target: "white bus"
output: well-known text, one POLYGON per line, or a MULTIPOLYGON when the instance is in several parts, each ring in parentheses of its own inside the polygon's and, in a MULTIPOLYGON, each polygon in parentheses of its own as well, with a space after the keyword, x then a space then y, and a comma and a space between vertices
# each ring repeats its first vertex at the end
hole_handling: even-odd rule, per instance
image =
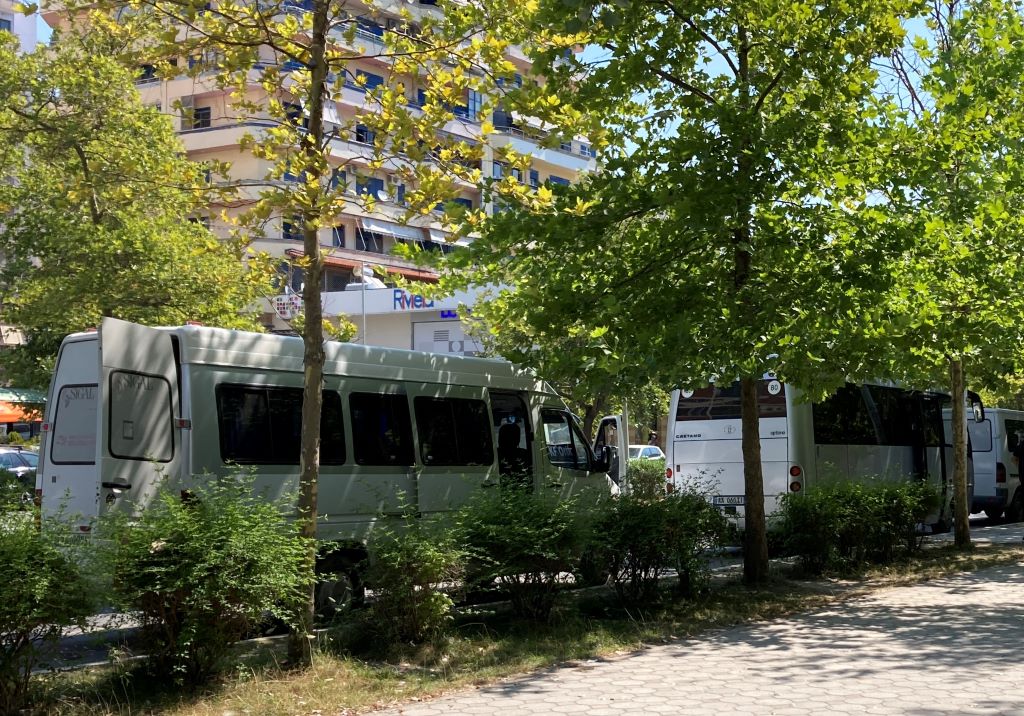
MULTIPOLYGON (((202 327, 152 328, 105 318, 99 331, 68 335, 61 345, 49 391, 35 490, 44 514, 61 510, 76 517, 76 529, 87 534, 95 517, 120 505, 147 505, 163 481, 175 490, 245 467, 254 471, 257 489, 272 499, 298 490, 303 372, 302 339, 202 327)), ((601 422, 599 449, 593 450, 556 391, 528 371, 503 361, 329 342, 325 346, 318 536, 341 544, 324 570, 345 572, 364 557, 367 535, 377 519, 400 514, 409 503, 425 516, 459 508, 474 491, 514 479, 555 495, 613 493, 626 474, 625 444, 613 443, 607 437, 627 435, 615 416, 601 422)))
POLYGON ((1004 514, 1010 522, 1024 521, 1024 490, 1021 486, 1022 473, 1019 458, 1024 455, 1024 411, 999 408, 986 408, 984 421, 968 421, 968 427, 972 443, 975 480, 971 511, 975 513, 984 512, 990 519, 999 520, 1004 514))
MULTIPOLYGON (((823 479, 878 476, 888 479, 923 479, 936 488, 942 497, 940 508, 926 520, 934 530, 946 530, 952 525, 952 443, 943 420, 943 406, 949 404, 949 397, 940 393, 912 391, 890 386, 846 384, 824 401, 815 403, 798 400, 800 391, 768 377, 759 382, 760 437, 766 515, 774 513, 783 494, 797 492, 823 479)), ((745 498, 741 441, 740 383, 692 390, 676 390, 672 393, 666 476, 671 489, 693 478, 712 483, 713 501, 728 513, 742 517, 745 498)))

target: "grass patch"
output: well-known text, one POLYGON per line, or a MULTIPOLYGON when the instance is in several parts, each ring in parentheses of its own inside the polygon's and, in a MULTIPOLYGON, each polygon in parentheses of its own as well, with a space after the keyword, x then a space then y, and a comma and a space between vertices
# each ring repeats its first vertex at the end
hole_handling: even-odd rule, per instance
POLYGON ((884 587, 904 585, 958 573, 1024 561, 1024 546, 978 545, 967 554, 945 547, 930 548, 910 559, 858 575, 801 581, 791 565, 776 563, 770 583, 755 589, 741 585, 736 575, 717 575, 709 593, 698 601, 670 602, 655 610, 624 609, 599 588, 576 593, 559 604, 549 625, 520 622, 504 611, 481 609, 462 611, 453 635, 440 642, 417 647, 395 645, 361 659, 337 654, 339 640, 327 636, 311 670, 294 674, 283 667, 284 640, 270 639, 241 644, 244 665, 201 692, 154 691, 144 677, 120 666, 46 676, 36 684, 41 712, 52 714, 172 714, 176 716, 223 716, 297 714, 336 716, 364 712, 401 702, 430 698, 451 691, 558 664, 622 655, 652 645, 749 622, 776 619, 884 587))

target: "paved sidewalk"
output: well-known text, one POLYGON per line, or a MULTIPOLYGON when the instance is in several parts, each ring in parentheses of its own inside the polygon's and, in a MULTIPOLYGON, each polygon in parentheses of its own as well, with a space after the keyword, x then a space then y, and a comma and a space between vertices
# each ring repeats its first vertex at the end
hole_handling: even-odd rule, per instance
MULTIPOLYGON (((890 588, 792 618, 724 630, 664 646, 657 646, 620 658, 554 668, 498 684, 430 701, 410 704, 385 713, 416 716, 512 714, 612 716, 619 714, 738 714, 751 715, 892 714, 1024 714, 1024 562, 905 587, 890 588)), ((975 541, 1021 541, 1022 525, 974 530, 975 541)))

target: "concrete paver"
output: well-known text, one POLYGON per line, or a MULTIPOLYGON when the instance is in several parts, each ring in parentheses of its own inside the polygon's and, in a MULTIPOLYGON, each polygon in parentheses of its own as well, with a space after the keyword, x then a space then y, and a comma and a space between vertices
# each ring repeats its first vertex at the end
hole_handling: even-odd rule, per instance
MULTIPOLYGON (((1009 714, 1024 716, 1024 562, 904 587, 889 588, 794 617, 708 633, 699 637, 651 647, 625 657, 549 669, 519 678, 425 702, 404 705, 383 714, 416 716, 518 713, 544 715, 585 712, 590 716, 633 714, 719 714, 759 716, 826 714, 904 714, 915 716, 966 714, 1009 714)), ((1020 542, 1024 525, 1010 525, 972 531, 975 541, 1020 542)))

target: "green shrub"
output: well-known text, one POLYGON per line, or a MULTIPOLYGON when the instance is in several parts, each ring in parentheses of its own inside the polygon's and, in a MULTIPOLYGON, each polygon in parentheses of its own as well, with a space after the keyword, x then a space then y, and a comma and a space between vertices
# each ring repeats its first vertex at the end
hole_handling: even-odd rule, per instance
POLYGON ((709 558, 719 552, 730 536, 734 525, 719 508, 710 503, 708 494, 695 488, 680 490, 664 499, 668 510, 667 531, 665 539, 670 555, 671 563, 678 575, 678 593, 684 597, 694 597, 706 587, 710 574, 709 558))
POLYGON ((31 478, 21 478, 6 470, 0 469, 0 513, 11 511, 24 511, 32 508, 32 495, 35 486, 29 484, 31 478))
POLYGON ((812 573, 856 570, 869 563, 889 563, 901 554, 916 550, 919 546, 915 528, 937 504, 938 497, 934 489, 923 483, 899 483, 876 479, 855 482, 847 481, 828 482, 799 493, 791 493, 784 496, 774 522, 786 551, 798 557, 805 569, 812 573))
POLYGON ((548 620, 555 603, 562 574, 572 571, 577 564, 588 536, 588 520, 576 498, 556 500, 552 489, 540 494, 521 489, 503 489, 480 493, 455 516, 459 539, 469 561, 472 581, 478 584, 498 583, 508 594, 516 615, 535 620, 548 620))
POLYGON ((367 580, 373 590, 375 598, 369 610, 373 628, 386 640, 418 643, 431 639, 444 632, 452 621, 453 598, 439 588, 444 584, 451 585, 463 577, 464 558, 451 529, 444 528, 439 522, 420 519, 409 512, 397 527, 377 527, 368 545, 372 558, 367 573, 367 580))
POLYGON ((666 482, 665 473, 665 464, 663 460, 645 459, 629 460, 627 467, 626 482, 628 493, 639 498, 652 500, 664 495, 666 482))
POLYGON ((46 521, 41 530, 36 528, 34 512, 25 511, 0 514, 0 563, 4 567, 0 585, 0 713, 17 713, 26 703, 32 669, 55 648, 68 627, 75 626, 84 628, 86 618, 94 612, 94 589, 88 584, 79 567, 69 527, 63 523, 46 521))
POLYGON ((163 488, 135 519, 125 514, 110 514, 101 525, 116 597, 121 608, 138 613, 153 674, 191 685, 203 683, 223 667, 230 647, 268 613, 290 623, 294 612, 289 609, 313 579, 312 570, 304 567, 309 546, 286 516, 288 506, 268 501, 254 494, 251 476, 211 478, 184 500, 163 488))
POLYGON ((610 503, 595 524, 593 542, 594 553, 608 571, 612 584, 623 604, 642 605, 656 602, 659 597, 659 576, 668 569, 676 569, 679 579, 679 592, 686 597, 696 593, 708 574, 708 556, 720 547, 729 523, 719 510, 709 503, 706 495, 693 487, 661 496, 657 499, 645 499, 633 494, 623 496, 610 503))

